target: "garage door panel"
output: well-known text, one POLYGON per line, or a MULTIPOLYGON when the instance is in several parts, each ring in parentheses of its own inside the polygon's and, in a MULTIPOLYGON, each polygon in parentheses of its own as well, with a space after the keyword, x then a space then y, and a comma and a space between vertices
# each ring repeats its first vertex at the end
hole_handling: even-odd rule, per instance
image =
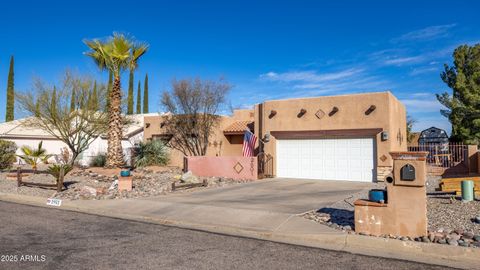
POLYGON ((280 177, 301 178, 333 180, 372 181, 374 174, 374 138, 343 138, 341 139, 289 140, 277 140, 277 175, 280 177))

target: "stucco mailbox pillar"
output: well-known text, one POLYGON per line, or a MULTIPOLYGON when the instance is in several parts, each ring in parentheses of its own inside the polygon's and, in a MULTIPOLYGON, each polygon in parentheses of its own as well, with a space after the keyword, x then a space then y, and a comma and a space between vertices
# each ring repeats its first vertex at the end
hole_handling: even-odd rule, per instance
POLYGON ((374 235, 389 235, 418 237, 427 235, 427 218, 426 195, 426 160, 427 152, 390 152, 393 160, 393 174, 386 178, 386 183, 387 199, 385 203, 378 203, 365 200, 357 200, 355 203, 355 231, 359 233, 364 233, 374 235))

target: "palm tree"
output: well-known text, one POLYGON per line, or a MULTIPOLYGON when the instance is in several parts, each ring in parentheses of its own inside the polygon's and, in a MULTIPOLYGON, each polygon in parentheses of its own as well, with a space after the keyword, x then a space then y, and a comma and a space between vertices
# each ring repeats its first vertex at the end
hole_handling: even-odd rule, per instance
POLYGON ((137 42, 133 38, 129 38, 122 34, 114 33, 113 36, 105 40, 94 39, 83 41, 91 49, 85 54, 93 59, 100 69, 110 71, 113 75, 114 79, 112 88, 110 93, 109 120, 109 130, 107 135, 108 141, 107 156, 106 167, 111 168, 121 167, 124 165, 123 152, 121 141, 123 136, 122 133, 123 125, 121 111, 122 98, 121 87, 121 73, 126 70, 133 70, 137 68, 139 58, 145 54, 148 49, 148 44, 137 42))
POLYGON ((27 164, 31 165, 33 170, 36 172, 39 163, 42 162, 46 164, 48 160, 53 155, 47 153, 46 149, 42 148, 43 142, 42 140, 38 145, 39 146, 35 149, 29 146, 22 146, 21 149, 23 155, 19 155, 17 156, 24 160, 27 164))

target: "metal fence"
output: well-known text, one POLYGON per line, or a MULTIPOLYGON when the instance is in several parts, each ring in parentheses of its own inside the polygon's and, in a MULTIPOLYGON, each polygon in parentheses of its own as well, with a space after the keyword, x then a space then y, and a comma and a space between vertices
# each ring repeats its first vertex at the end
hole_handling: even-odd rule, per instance
POLYGON ((258 173, 260 178, 266 178, 273 177, 273 157, 269 154, 261 153, 257 155, 258 161, 258 173))
POLYGON ((431 166, 439 167, 444 168, 450 168, 454 167, 467 160, 468 152, 468 145, 463 144, 459 143, 447 143, 445 144, 423 144, 416 146, 409 146, 407 150, 415 152, 420 151, 424 151, 428 152, 427 159, 427 164, 431 166))

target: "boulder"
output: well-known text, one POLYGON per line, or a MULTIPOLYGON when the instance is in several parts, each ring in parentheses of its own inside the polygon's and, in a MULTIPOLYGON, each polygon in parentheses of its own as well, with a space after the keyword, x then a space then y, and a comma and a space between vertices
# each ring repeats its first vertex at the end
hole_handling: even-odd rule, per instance
POLYGON ((102 195, 107 193, 107 192, 105 187, 100 187, 102 188, 96 188, 96 193, 98 194, 102 194, 102 195))
POLYGON ((180 178, 181 182, 184 183, 191 184, 200 183, 200 181, 198 177, 194 175, 193 174, 191 171, 187 171, 187 172, 183 174, 180 178))
POLYGON ((465 239, 472 239, 474 238, 474 234, 471 232, 465 232, 462 237, 465 239))
POLYGON ((80 195, 85 196, 96 196, 97 194, 97 189, 89 186, 83 186, 80 190, 80 195))

